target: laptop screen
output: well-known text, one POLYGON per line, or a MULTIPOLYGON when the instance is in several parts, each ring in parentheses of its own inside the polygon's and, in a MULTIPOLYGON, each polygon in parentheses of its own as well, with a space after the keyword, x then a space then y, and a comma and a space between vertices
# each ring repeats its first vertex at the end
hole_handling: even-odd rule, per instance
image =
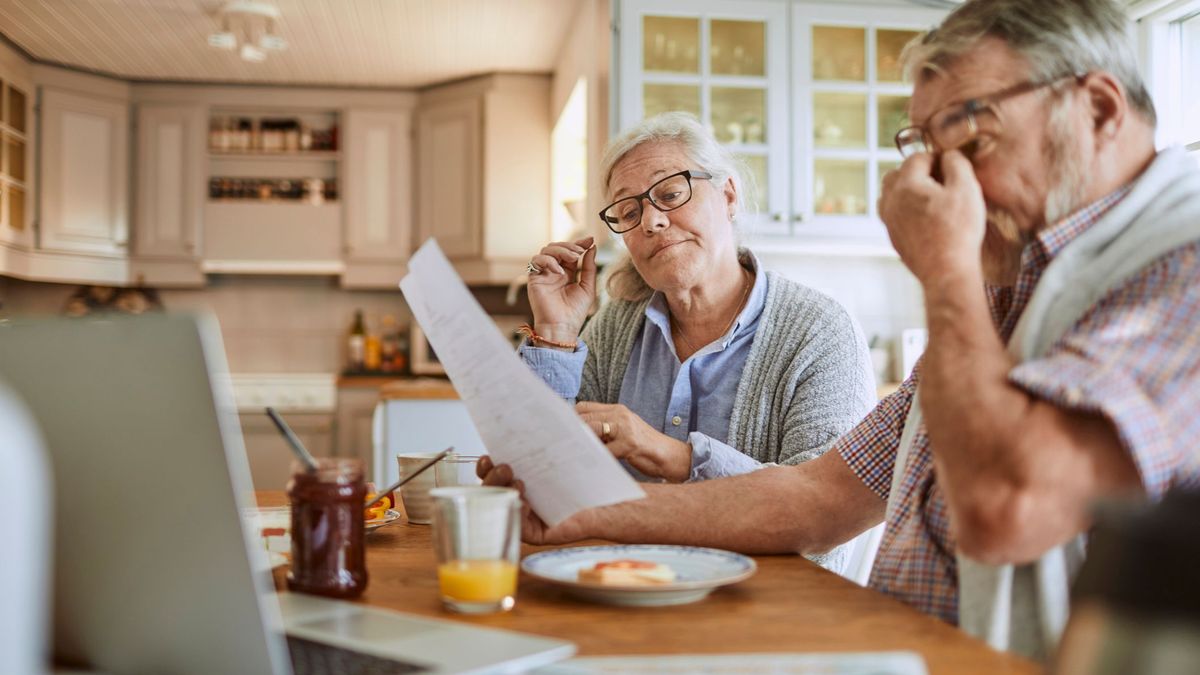
POLYGON ((266 565, 253 566, 239 517, 240 508, 254 505, 249 472, 231 396, 213 389, 213 374, 227 371, 216 320, 178 315, 158 315, 128 318, 15 320, 0 325, 0 378, 22 398, 41 429, 50 457, 55 495, 53 641, 55 661, 114 673, 143 672, 204 673, 233 672, 288 673, 277 607, 266 565))

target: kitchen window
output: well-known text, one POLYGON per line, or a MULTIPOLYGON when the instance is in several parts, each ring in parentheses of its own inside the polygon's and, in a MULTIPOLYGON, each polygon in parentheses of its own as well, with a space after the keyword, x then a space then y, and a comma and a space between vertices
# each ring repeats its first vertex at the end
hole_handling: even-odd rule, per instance
POLYGON ((1138 21, 1138 41, 1142 71, 1154 100, 1159 119, 1156 141, 1159 147, 1181 145, 1200 160, 1200 0, 1136 0, 1129 5, 1130 16, 1138 21))

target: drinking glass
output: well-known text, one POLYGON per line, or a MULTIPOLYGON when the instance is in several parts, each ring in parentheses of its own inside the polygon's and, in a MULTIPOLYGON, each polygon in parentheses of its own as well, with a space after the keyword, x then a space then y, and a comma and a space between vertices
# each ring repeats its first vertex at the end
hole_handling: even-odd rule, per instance
POLYGON ((483 480, 476 475, 476 465, 481 456, 450 453, 433 468, 436 487, 451 487, 481 485, 483 480))
POLYGON ((430 493, 433 503, 433 538, 436 555, 438 576, 443 605, 452 611, 475 614, 510 610, 515 602, 520 541, 520 503, 518 493, 515 489, 479 486, 434 488, 430 493))

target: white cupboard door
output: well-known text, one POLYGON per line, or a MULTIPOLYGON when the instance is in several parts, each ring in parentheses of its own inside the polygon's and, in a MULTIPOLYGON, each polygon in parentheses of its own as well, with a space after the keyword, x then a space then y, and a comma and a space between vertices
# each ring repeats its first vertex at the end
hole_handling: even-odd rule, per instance
POLYGON ((42 249, 125 257, 128 241, 128 105, 117 100, 82 95, 44 88, 42 95, 43 136, 40 245, 42 249))
POLYGON ((410 165, 411 149, 411 117, 409 111, 371 110, 347 110, 344 116, 345 150, 345 179, 342 183, 346 223, 346 260, 397 262, 407 260, 411 248, 412 178, 410 165))
POLYGON ((204 171, 206 115, 203 107, 144 104, 139 106, 137 116, 137 196, 135 212, 135 251, 139 256, 181 259, 195 259, 204 200, 204 171))
POLYGON ((661 112, 678 111, 693 113, 738 160, 743 178, 743 210, 738 222, 754 234, 787 234, 790 230, 789 153, 788 4, 782 0, 623 0, 620 6, 618 88, 619 126, 624 129, 661 112))
POLYGON ((433 236, 450 259, 478 258, 482 256, 482 230, 481 199, 483 188, 481 177, 482 103, 481 99, 469 99, 432 105, 420 113, 418 128, 418 232, 420 241, 433 236))

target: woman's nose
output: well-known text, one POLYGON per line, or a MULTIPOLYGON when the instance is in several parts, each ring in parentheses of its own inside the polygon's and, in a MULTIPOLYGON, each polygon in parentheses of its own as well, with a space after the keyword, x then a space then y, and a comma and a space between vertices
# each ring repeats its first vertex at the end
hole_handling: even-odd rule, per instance
POLYGON ((642 212, 641 229, 648 234, 664 229, 670 226, 670 221, 667 215, 651 204, 646 203, 642 212))

